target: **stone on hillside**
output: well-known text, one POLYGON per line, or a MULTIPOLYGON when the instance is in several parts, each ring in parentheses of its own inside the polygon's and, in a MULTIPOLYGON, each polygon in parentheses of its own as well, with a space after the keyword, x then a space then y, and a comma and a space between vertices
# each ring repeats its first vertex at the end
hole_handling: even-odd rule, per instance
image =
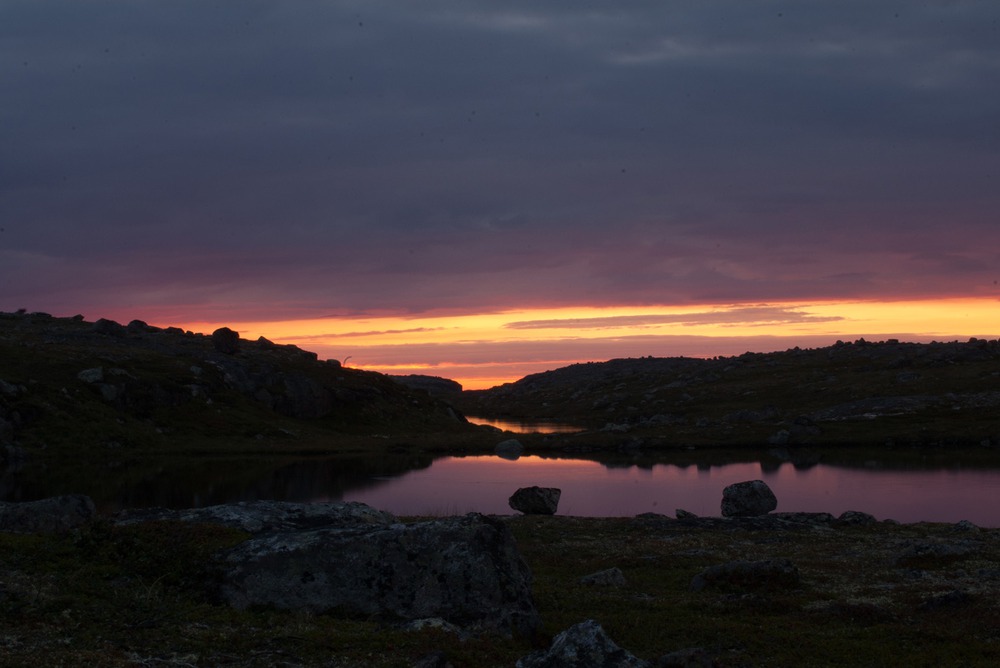
POLYGON ((102 382, 104 378, 103 367, 97 367, 95 368, 87 369, 82 371, 77 374, 77 378, 81 381, 89 384, 102 382))
POLYGON ((396 518, 391 514, 357 502, 335 502, 305 503, 260 500, 254 501, 178 510, 160 508, 130 509, 121 512, 115 517, 116 524, 131 524, 142 522, 163 520, 218 524, 235 528, 254 534, 265 532, 290 531, 312 529, 328 526, 340 527, 374 525, 388 526, 396 522, 396 518))
POLYGON ((517 661, 516 668, 648 668, 651 664, 636 657, 620 647, 608 636, 599 623, 594 620, 587 620, 569 628, 556 636, 548 650, 535 652, 517 661))
POLYGON ((82 525, 91 520, 96 512, 94 502, 86 495, 72 494, 28 502, 0 502, 0 531, 19 533, 62 533, 82 525))
POLYGON ((499 457, 509 460, 517 460, 522 454, 524 449, 522 444, 516 439, 509 439, 499 442, 495 447, 495 454, 499 457))
POLYGON ((708 568, 693 578, 690 587, 690 591, 699 591, 711 587, 735 588, 758 591, 762 590, 789 589, 797 587, 801 581, 798 569, 787 559, 770 559, 761 561, 735 561, 708 568))
POLYGON ((873 515, 859 511, 845 511, 836 519, 839 524, 864 526, 877 523, 877 519, 873 515))
POLYGON ((218 352, 229 355, 237 353, 239 349, 239 334, 227 327, 223 327, 215 330, 211 336, 213 345, 218 352))
POLYGON ((552 515, 556 512, 562 491, 558 488, 546 488, 535 486, 518 489, 509 499, 509 507, 525 514, 535 514, 552 515))
POLYGON ((110 336, 119 337, 123 337, 126 332, 126 327, 117 322, 112 320, 101 318, 94 323, 91 328, 93 332, 110 336))
POLYGON ((246 541, 223 555, 222 599, 237 609, 264 606, 318 613, 334 612, 390 620, 411 620, 438 617, 459 626, 530 634, 539 626, 539 616, 530 594, 530 572, 517 550, 510 530, 500 521, 473 513, 463 516, 404 525, 335 527, 264 534, 246 541))
POLYGON ((737 483, 727 486, 723 491, 723 496, 721 506, 721 512, 724 517, 748 517, 764 515, 774 510, 777 506, 777 501, 775 496, 768 486, 762 480, 754 480, 737 483))
POLYGON ((610 587, 621 587, 626 585, 626 580, 621 569, 617 567, 612 568, 597 572, 583 577, 579 580, 580 584, 610 587))
POLYGON ((675 509, 675 515, 676 519, 680 520, 685 519, 697 519, 698 515, 690 511, 682 509, 675 509))

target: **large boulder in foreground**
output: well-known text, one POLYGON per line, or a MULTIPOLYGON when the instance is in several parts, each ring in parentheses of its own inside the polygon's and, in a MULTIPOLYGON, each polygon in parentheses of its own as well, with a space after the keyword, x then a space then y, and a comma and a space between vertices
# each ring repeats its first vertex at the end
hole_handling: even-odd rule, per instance
POLYGON ((511 508, 525 514, 541 514, 552 515, 556 512, 561 494, 561 490, 557 488, 551 488, 534 486, 519 489, 510 497, 508 503, 511 508))
POLYGON ((27 502, 0 502, 0 531, 20 533, 62 533, 83 525, 94 517, 96 511, 93 501, 87 496, 79 494, 72 494, 27 502))
POLYGON ((767 484, 760 480, 736 483, 728 486, 723 490, 723 496, 721 504, 721 514, 725 517, 749 517, 765 515, 777 508, 777 499, 767 484))
POLYGON ((530 593, 530 572, 517 550, 510 530, 500 521, 473 513, 463 516, 409 524, 327 527, 300 531, 262 534, 223 554, 222 599, 239 610, 259 605, 319 613, 329 612, 391 620, 413 620, 437 617, 459 626, 505 632, 531 633, 539 626, 539 617, 530 593))

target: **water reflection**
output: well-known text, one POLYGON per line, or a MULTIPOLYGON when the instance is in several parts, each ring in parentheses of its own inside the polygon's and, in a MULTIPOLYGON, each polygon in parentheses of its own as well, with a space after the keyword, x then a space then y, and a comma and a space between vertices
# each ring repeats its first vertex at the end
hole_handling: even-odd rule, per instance
POLYGON ((735 463, 718 466, 694 466, 659 464, 648 467, 610 467, 591 461, 541 458, 529 455, 513 462, 495 457, 448 457, 437 460, 425 470, 405 474, 388 487, 352 491, 344 497, 396 513, 438 514, 474 511, 510 515, 507 499, 516 488, 534 485, 562 488, 559 515, 594 516, 633 516, 647 511, 673 515, 678 507, 705 516, 718 516, 723 487, 742 480, 762 479, 774 490, 779 502, 778 511, 828 512, 837 515, 847 510, 860 510, 882 518, 908 522, 926 521, 953 522, 966 519, 984 527, 1000 527, 1000 507, 988 501, 1000 494, 1000 470, 924 470, 906 471, 848 468, 817 464, 802 468, 790 464, 735 463))
POLYGON ((78 464, 61 468, 28 467, 0 473, 0 500, 25 501, 66 493, 88 493, 103 513, 130 507, 194 507, 260 499, 299 501, 354 500, 401 515, 443 515, 470 512, 511 514, 506 500, 518 488, 532 485, 561 487, 560 515, 595 516, 632 516, 649 511, 672 516, 679 507, 700 515, 718 516, 722 489, 733 482, 764 479, 779 498, 778 511, 840 512, 859 509, 886 520, 955 522, 964 518, 984 527, 1000 527, 1000 467, 964 468, 953 463, 947 467, 919 461, 887 468, 873 459, 843 463, 788 461, 767 457, 758 462, 747 452, 728 458, 716 451, 702 451, 668 463, 658 458, 620 455, 605 461, 524 456, 513 462, 495 456, 445 457, 434 460, 428 455, 393 455, 317 458, 165 459, 87 466, 78 464))
POLYGON ((502 430, 517 433, 534 433, 547 434, 576 433, 585 431, 584 427, 573 425, 552 420, 522 420, 487 418, 471 416, 465 416, 470 423, 495 427, 502 430))

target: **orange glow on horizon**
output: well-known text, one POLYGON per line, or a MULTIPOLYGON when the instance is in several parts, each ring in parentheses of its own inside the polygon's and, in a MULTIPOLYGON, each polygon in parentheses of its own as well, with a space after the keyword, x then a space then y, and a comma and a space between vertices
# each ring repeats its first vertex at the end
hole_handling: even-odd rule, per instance
POLYGON ((317 352, 322 359, 346 360, 350 367, 398 375, 423 374, 452 378, 468 389, 481 389, 513 381, 523 376, 580 362, 599 361, 619 357, 682 355, 704 357, 768 351, 800 345, 806 347, 831 344, 836 340, 895 338, 908 341, 963 340, 973 336, 996 338, 1000 332, 1000 302, 994 298, 886 302, 856 301, 794 302, 687 306, 591 307, 516 310, 488 313, 307 319, 272 322, 190 322, 179 326, 194 331, 207 333, 226 325, 246 339, 266 338, 317 352))

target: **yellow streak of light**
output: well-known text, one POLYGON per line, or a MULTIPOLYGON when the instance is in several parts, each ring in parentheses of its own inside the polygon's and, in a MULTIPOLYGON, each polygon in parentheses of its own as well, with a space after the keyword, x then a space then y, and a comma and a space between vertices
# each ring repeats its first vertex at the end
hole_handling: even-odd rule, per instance
MULTIPOLYGON (((291 343, 308 350, 336 350, 350 356, 352 348, 362 350, 374 347, 437 344, 468 346, 522 342, 645 336, 745 337, 748 350, 754 350, 753 339, 765 336, 795 337, 826 336, 848 339, 859 336, 896 335, 925 340, 950 340, 978 336, 997 336, 1000 331, 1000 300, 979 298, 888 302, 864 301, 791 302, 750 304, 534 309, 460 315, 431 313, 413 317, 395 316, 307 319, 276 322, 261 321, 228 323, 194 322, 181 325, 187 329, 206 333, 227 325, 249 340, 262 336, 279 343, 291 343), (540 327, 510 328, 509 323, 545 321, 540 327), (725 317, 742 309, 746 309, 747 318, 725 317), (575 327, 560 320, 583 320, 585 326, 575 327), (768 318, 768 308, 778 315, 768 318)), ((466 387, 489 387, 484 382, 516 380, 520 375, 504 374, 503 369, 519 366, 516 360, 475 364, 441 362, 426 366, 426 373, 444 376, 449 368, 462 372, 466 387)), ((390 373, 420 373, 423 365, 404 362, 367 366, 364 359, 351 360, 351 366, 390 373)))

